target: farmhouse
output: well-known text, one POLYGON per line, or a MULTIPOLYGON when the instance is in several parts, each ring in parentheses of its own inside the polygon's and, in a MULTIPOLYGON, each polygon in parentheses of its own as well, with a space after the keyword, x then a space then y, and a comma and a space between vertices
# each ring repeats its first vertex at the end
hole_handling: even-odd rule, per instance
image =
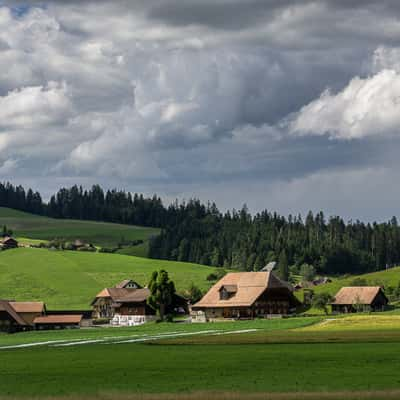
POLYGON ((240 273, 229 273, 225 276, 212 287, 200 301, 192 306, 192 313, 194 320, 203 318, 207 320, 218 318, 244 318, 265 317, 273 315, 285 315, 293 312, 300 303, 293 294, 293 290, 288 283, 282 281, 271 272, 244 272, 240 273))
MULTIPOLYGON (((155 319, 155 312, 147 303, 147 299, 150 295, 150 290, 147 288, 142 288, 137 282, 130 280, 124 280, 112 288, 106 288, 99 292, 91 304, 93 308, 92 316, 96 319, 100 318, 110 319, 112 324, 117 325, 134 325, 155 319)), ((183 313, 187 312, 187 304, 186 300, 175 294, 174 303, 174 309, 167 310, 167 312, 177 312, 179 307, 183 313)))
POLYGON ((36 329, 55 329, 75 327, 79 327, 82 319, 82 315, 48 315, 45 304, 42 302, 20 302, 5 300, 0 300, 0 331, 12 332, 36 329))
POLYGON ((3 237, 0 241, 0 249, 6 250, 7 249, 17 248, 18 246, 18 242, 14 238, 6 236, 7 237, 3 237))
POLYGON ((332 312, 336 312, 345 313, 361 311, 383 311, 388 303, 388 300, 381 287, 377 286, 373 287, 360 287, 342 287, 336 295, 334 302, 331 304, 332 308, 332 312))

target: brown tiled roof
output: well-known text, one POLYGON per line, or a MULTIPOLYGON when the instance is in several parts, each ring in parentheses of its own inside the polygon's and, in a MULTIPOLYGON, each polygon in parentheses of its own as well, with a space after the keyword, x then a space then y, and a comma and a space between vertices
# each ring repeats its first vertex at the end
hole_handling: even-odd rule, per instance
POLYGON ((150 294, 150 290, 147 288, 136 289, 132 288, 106 288, 101 291, 96 297, 92 303, 93 304, 95 303, 96 299, 101 298, 111 298, 114 303, 139 302, 146 301, 150 294))
POLYGON ((24 326, 28 325, 24 319, 20 316, 18 314, 10 304, 8 301, 0 300, 0 311, 2 311, 8 313, 15 321, 17 323, 22 326, 24 326))
POLYGON ((115 288, 109 288, 108 290, 113 301, 121 303, 128 302, 143 302, 148 298, 150 294, 150 290, 147 288, 137 289, 125 288, 121 289, 115 288))
POLYGON ((110 297, 110 292, 109 294, 108 288, 106 288, 102 290, 96 295, 96 298, 110 297))
POLYGON ((115 284, 115 288, 126 288, 126 286, 132 282, 134 284, 139 288, 141 288, 141 287, 138 283, 133 281, 130 279, 126 279, 122 281, 116 285, 115 284))
POLYGON ((44 302, 10 302, 9 304, 11 305, 14 310, 18 313, 42 313, 45 309, 45 307, 44 302))
POLYGON ((115 284, 115 288, 126 288, 124 287, 132 281, 130 279, 126 279, 122 281, 116 285, 115 284))
POLYGON ((78 324, 80 323, 82 319, 82 315, 47 315, 49 316, 44 316, 36 317, 33 322, 35 324, 78 324))
POLYGON ((369 287, 342 287, 336 295, 335 300, 332 304, 337 305, 365 304, 371 304, 377 295, 382 289, 378 286, 369 287))
POLYGON ((283 288, 289 289, 286 283, 277 278, 272 272, 244 272, 240 273, 229 273, 214 285, 211 288, 199 302, 193 305, 193 308, 200 307, 228 307, 226 306, 240 307, 251 306, 266 289, 283 288), (228 299, 221 301, 219 292, 222 286, 229 287, 236 286, 237 290, 236 294, 228 299))

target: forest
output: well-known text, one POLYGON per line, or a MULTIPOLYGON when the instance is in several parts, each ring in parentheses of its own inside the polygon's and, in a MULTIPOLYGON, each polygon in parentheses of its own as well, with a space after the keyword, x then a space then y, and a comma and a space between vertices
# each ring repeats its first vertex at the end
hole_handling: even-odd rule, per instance
POLYGON ((213 202, 205 204, 195 199, 164 205, 158 196, 149 197, 118 190, 104 190, 97 184, 87 191, 80 187, 62 188, 45 203, 38 192, 8 183, 0 184, 0 205, 55 218, 69 218, 124 223, 162 228, 161 234, 151 240, 149 254, 151 258, 185 261, 239 270, 258 271, 270 261, 278 261, 284 278, 290 266, 295 271, 305 265, 312 266, 318 274, 330 274, 363 273, 387 268, 400 262, 400 229, 396 217, 385 223, 364 223, 360 221, 345 221, 339 216, 325 216, 322 211, 315 214, 310 212, 305 216, 284 216, 265 210, 252 216, 244 205, 240 210, 233 210, 222 213, 213 202))

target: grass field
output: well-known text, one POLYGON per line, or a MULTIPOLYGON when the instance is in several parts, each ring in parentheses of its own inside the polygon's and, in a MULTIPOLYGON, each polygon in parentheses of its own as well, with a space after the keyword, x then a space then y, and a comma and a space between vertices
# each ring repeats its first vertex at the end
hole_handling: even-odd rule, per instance
POLYGON ((70 220, 55 219, 35 215, 7 208, 0 207, 0 226, 6 225, 14 231, 16 236, 25 238, 25 242, 29 239, 45 240, 60 239, 71 240, 80 239, 92 243, 97 246, 114 247, 123 238, 126 240, 135 240, 140 239, 147 241, 150 236, 158 234, 159 229, 92 221, 70 220))
MULTIPOLYGON (((354 324, 355 315, 336 327, 336 335, 342 334, 348 340, 336 343, 329 341, 320 328, 334 323, 325 324, 320 318, 301 318, 201 324, 151 324, 134 328, 100 329, 53 332, 35 332, 0 336, 0 392, 5 398, 50 397, 122 399, 134 398, 147 399, 231 399, 396 399, 400 393, 400 379, 398 375, 400 364, 400 329, 392 330, 392 335, 397 335, 397 341, 389 340, 383 335, 374 342, 352 330, 350 337, 344 326, 354 324), (75 345, 57 343, 21 348, 3 349, 4 345, 33 342, 32 341, 68 340, 75 345), (292 335, 303 337, 303 341, 285 342, 284 338, 292 335), (150 341, 133 342, 147 334, 150 341), (264 338, 264 342, 253 342, 252 337, 264 338), (270 337, 275 337, 277 342, 267 342, 270 337), (87 341, 97 339, 107 338, 102 342, 87 341)), ((382 319, 379 323, 384 328, 389 323, 382 319)))
POLYGON ((145 286, 148 283, 151 273, 162 268, 166 269, 176 284, 177 291, 183 291, 193 282, 204 290, 210 286, 210 282, 206 280, 207 275, 214 271, 214 268, 194 264, 142 258, 115 254, 93 253, 27 248, 20 248, 12 250, 0 252, 0 298, 12 298, 20 301, 27 300, 42 300, 46 302, 49 308, 55 309, 76 308, 88 308, 92 299, 102 288, 113 286, 121 280, 130 278, 145 286))

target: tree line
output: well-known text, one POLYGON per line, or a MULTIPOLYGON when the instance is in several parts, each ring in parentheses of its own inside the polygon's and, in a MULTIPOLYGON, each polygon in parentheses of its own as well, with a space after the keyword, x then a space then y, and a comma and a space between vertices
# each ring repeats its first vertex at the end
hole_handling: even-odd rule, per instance
POLYGON ((303 270, 305 265, 319 273, 333 274, 360 273, 383 269, 400 262, 400 228, 395 217, 385 223, 365 223, 358 221, 345 222, 340 216, 326 218, 322 212, 316 214, 310 213, 304 218, 300 215, 286 217, 266 210, 253 216, 248 212, 247 207, 222 213, 213 202, 205 204, 196 199, 185 202, 176 201, 168 206, 164 205, 158 196, 147 197, 119 190, 103 190, 98 184, 87 190, 77 186, 61 189, 46 202, 42 200, 40 193, 7 183, 0 183, 0 206, 7 207, 56 218, 69 218, 132 224, 162 228, 160 235, 150 241, 149 256, 153 258, 184 261, 244 271, 258 271, 270 261, 277 261, 281 276, 286 277, 290 269, 294 272, 303 270))
POLYGON ((272 212, 264 211, 252 216, 245 207, 238 211, 234 210, 221 214, 214 205, 205 206, 196 201, 191 201, 178 212, 174 223, 164 228, 159 236, 152 239, 150 246, 150 257, 172 260, 185 261, 244 271, 258 271, 271 261, 277 261, 277 271, 282 278, 287 279, 290 272, 299 273, 307 267, 321 274, 363 273, 387 268, 400 262, 400 229, 395 216, 387 223, 365 223, 358 221, 345 223, 343 219, 337 216, 326 218, 322 212, 315 214, 310 211, 304 220, 301 215, 285 217, 272 212))

